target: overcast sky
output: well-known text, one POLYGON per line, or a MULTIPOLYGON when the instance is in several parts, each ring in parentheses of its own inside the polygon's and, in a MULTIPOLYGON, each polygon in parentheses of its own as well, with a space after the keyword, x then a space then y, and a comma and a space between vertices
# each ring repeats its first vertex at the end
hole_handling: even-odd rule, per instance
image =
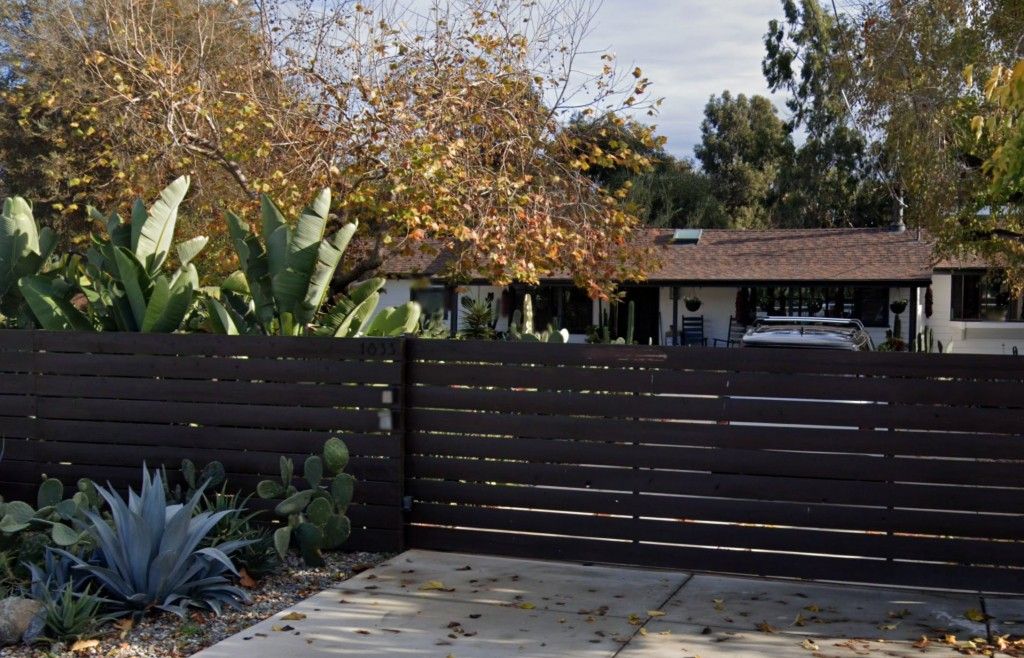
MULTIPOLYGON (((667 150, 680 157, 693 157, 693 147, 699 140, 699 129, 704 107, 709 97, 726 89, 734 93, 769 95, 761 70, 761 61, 764 50, 762 41, 770 19, 782 17, 781 0, 604 0, 593 31, 587 43, 587 49, 609 49, 617 55, 622 66, 639 65, 653 82, 652 93, 665 99, 656 121, 660 133, 668 138, 667 150)), ((781 99, 775 99, 781 113, 785 111, 781 99)))

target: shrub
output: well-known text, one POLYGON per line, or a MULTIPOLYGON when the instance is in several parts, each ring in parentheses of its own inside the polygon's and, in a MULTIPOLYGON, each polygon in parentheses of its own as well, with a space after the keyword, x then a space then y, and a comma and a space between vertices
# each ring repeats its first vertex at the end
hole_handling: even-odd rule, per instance
POLYGON ((271 532, 267 528, 255 526, 254 521, 260 512, 247 512, 251 496, 241 497, 239 493, 229 494, 222 491, 210 496, 204 496, 196 511, 223 512, 227 513, 203 542, 202 546, 213 546, 234 541, 247 542, 232 555, 232 560, 239 569, 244 568, 247 574, 257 578, 268 574, 280 567, 281 561, 274 546, 271 532))
POLYGON ((249 542, 231 541, 202 548, 201 543, 231 510, 193 514, 202 497, 202 488, 185 504, 168 505, 164 486, 159 471, 152 474, 144 467, 142 488, 138 495, 131 491, 127 502, 111 488, 98 487, 99 494, 107 502, 113 524, 91 510, 86 513, 88 522, 80 522, 81 529, 91 536, 97 547, 97 564, 92 564, 66 551, 58 551, 74 563, 76 569, 93 576, 118 609, 138 615, 152 608, 164 610, 184 617, 189 607, 204 608, 219 614, 225 605, 235 607, 249 600, 247 594, 229 580, 228 574, 237 575, 237 571, 229 556, 249 542))

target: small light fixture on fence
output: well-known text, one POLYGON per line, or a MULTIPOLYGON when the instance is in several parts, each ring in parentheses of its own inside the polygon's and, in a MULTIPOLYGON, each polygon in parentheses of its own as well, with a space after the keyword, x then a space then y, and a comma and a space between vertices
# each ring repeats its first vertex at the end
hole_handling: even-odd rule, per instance
POLYGON ((393 430, 392 412, 388 409, 383 409, 378 411, 379 427, 380 431, 389 431, 393 430))

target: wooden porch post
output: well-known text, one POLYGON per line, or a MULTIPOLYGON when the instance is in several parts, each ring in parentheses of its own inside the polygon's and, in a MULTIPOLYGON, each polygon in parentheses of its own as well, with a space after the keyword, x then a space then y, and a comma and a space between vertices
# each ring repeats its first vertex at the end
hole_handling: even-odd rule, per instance
POLYGON ((679 334, 677 325, 679 316, 679 309, 678 305, 679 299, 679 286, 672 286, 672 297, 673 317, 670 325, 672 334, 672 346, 678 346, 679 342, 679 334))
POLYGON ((907 342, 909 351, 913 352, 916 348, 917 324, 917 318, 919 290, 918 286, 911 286, 910 289, 908 309, 910 310, 908 329, 908 338, 907 342))

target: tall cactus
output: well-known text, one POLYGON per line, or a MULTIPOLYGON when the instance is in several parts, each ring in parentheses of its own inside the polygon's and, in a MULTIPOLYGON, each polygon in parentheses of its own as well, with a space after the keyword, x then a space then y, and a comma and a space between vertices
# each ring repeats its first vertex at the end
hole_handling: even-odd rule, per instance
POLYGON ((610 326, 610 313, 608 308, 602 308, 599 314, 600 326, 591 330, 588 338, 588 342, 601 344, 633 344, 635 333, 635 305, 633 301, 630 301, 627 306, 626 330, 624 336, 613 336, 610 326))
POLYGON ((569 343, 569 332, 565 329, 558 330, 549 325, 548 329, 542 332, 535 332, 532 299, 529 294, 525 294, 523 300, 523 309, 514 311, 510 321, 509 337, 513 340, 527 342, 564 343, 569 343))
MULTIPOLYGON (((917 334, 915 341, 915 351, 919 352, 930 353, 934 352, 935 342, 934 335, 932 329, 929 327, 925 327, 922 331, 917 334)), ((938 351, 942 351, 941 343, 938 351)))

